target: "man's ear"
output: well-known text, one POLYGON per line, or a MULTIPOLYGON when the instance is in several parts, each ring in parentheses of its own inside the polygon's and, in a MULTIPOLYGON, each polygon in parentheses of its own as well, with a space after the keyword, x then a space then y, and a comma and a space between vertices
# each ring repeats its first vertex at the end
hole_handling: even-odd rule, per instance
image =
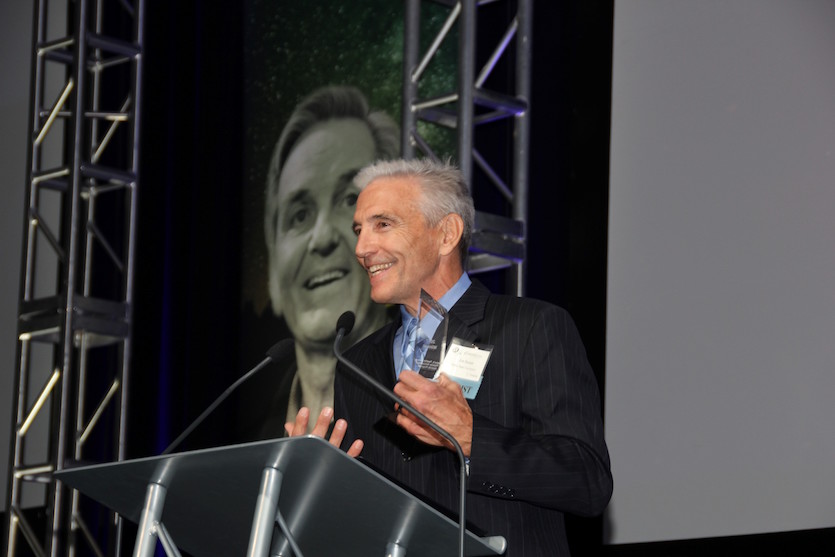
POLYGON ((464 225, 462 217, 454 213, 450 213, 443 218, 440 223, 441 233, 441 247, 440 245, 441 254, 445 256, 458 250, 458 246, 462 238, 464 225))

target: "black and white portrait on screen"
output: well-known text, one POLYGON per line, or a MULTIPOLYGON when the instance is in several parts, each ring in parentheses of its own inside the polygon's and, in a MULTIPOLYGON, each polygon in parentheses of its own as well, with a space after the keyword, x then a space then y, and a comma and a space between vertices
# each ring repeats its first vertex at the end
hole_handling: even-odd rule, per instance
MULTIPOLYGON (((284 420, 302 403, 314 411, 331 401, 334 364, 331 345, 337 316, 349 308, 358 315, 352 342, 385 323, 391 310, 370 303, 368 281, 355 260, 351 221, 355 196, 350 175, 372 160, 399 157, 404 15, 402 3, 385 0, 358 0, 349 7, 342 0, 324 0, 313 3, 249 0, 246 7, 244 94, 245 115, 241 279, 240 368, 247 369, 276 341, 289 337, 296 341, 295 357, 272 366, 243 386, 234 403, 236 442, 283 435, 284 420)), ((420 94, 438 96, 455 85, 456 32, 434 57, 420 94)), ((439 125, 418 130, 445 157, 455 148, 454 133, 439 125)), ((443 6, 428 6, 420 19, 426 37, 440 29, 450 10, 443 6)))
POLYGON ((373 302, 370 297, 368 280, 355 258, 356 238, 352 230, 353 213, 359 191, 353 183, 353 178, 360 168, 373 161, 396 157, 399 152, 399 128, 384 112, 369 110, 365 97, 358 89, 348 86, 327 86, 314 91, 297 106, 276 144, 270 164, 266 185, 264 225, 268 264, 268 287, 272 310, 277 317, 282 317, 295 341, 295 366, 286 375, 274 397, 273 407, 264 429, 271 434, 280 434, 286 418, 292 419, 302 405, 318 413, 324 406, 333 406, 333 378, 336 361, 332 351, 337 318, 345 311, 355 312, 357 322, 348 342, 359 340, 386 323, 386 308, 373 302))

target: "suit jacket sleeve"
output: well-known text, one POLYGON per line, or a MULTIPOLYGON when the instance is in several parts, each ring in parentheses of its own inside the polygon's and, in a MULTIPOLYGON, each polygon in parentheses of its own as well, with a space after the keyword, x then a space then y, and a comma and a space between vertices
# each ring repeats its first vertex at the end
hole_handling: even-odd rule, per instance
POLYGON ((530 300, 514 303, 507 297, 492 296, 487 313, 490 317, 481 324, 481 338, 495 345, 483 383, 472 405, 474 416, 473 442, 470 458, 469 490, 497 497, 526 501, 537 505, 586 516, 601 513, 611 497, 612 483, 608 453, 603 436, 599 390, 576 328, 568 313, 555 306, 530 300))

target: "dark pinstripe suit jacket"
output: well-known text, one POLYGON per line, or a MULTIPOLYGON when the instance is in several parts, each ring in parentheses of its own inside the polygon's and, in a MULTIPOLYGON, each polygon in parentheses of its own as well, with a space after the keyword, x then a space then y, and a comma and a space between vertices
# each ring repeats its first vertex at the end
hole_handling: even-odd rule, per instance
MULTIPOLYGON (((541 301, 492 294, 476 280, 450 311, 449 336, 494 346, 477 398, 469 402, 475 417, 467 500, 467 520, 487 534, 506 536, 509 556, 568 556, 563 512, 587 516, 601 513, 611 497, 612 483, 608 454, 604 439, 598 388, 577 331, 566 311, 541 301)), ((338 366, 335 384, 336 415, 349 421, 348 438, 360 438, 366 443, 362 456, 384 472, 454 513, 458 503, 458 460, 452 451, 427 447, 410 437, 384 417, 392 411, 392 404, 361 383, 350 370, 338 366)), ((399 324, 395 321, 369 336, 348 351, 346 357, 391 388, 395 382, 392 342, 399 324)))

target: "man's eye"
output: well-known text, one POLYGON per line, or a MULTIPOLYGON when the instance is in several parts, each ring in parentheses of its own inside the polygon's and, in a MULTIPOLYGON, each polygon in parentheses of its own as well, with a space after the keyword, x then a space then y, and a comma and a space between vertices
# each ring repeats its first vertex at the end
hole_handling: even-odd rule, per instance
POLYGON ((350 207, 354 207, 356 204, 358 198, 358 194, 354 193, 349 193, 344 196, 342 201, 345 206, 350 207))
POLYGON ((310 211, 306 208, 301 208, 291 213, 288 222, 290 228, 297 228, 305 224, 310 216, 310 211))

